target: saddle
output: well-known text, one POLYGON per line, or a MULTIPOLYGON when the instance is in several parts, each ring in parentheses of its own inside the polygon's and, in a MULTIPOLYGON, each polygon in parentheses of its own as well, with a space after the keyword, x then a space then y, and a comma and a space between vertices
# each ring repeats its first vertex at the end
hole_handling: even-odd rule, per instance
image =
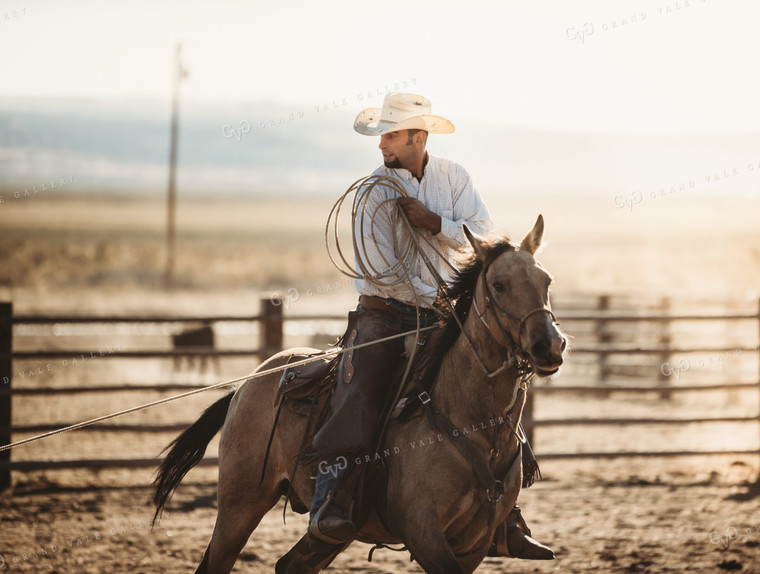
POLYGON ((335 385, 337 380, 336 374, 340 359, 340 355, 325 355, 320 352, 295 354, 290 357, 288 363, 294 363, 309 359, 314 359, 309 362, 285 369, 280 379, 274 401, 274 407, 280 408, 287 399, 296 404, 301 403, 301 407, 295 406, 294 411, 300 412, 304 403, 310 404, 320 394, 327 396, 335 385))
MULTIPOLYGON (((312 402, 317 401, 317 412, 323 411, 324 402, 333 392, 338 380, 341 355, 323 355, 321 351, 291 355, 287 363, 296 363, 308 359, 315 359, 309 362, 285 369, 280 379, 273 406, 279 410, 286 405, 291 411, 304 415, 310 415, 312 402)), ((430 376, 431 357, 434 346, 432 338, 438 336, 438 331, 434 331, 416 351, 414 358, 414 363, 402 393, 402 397, 394 406, 392 418, 408 418, 421 408, 413 380, 424 381, 426 390, 431 390, 430 381, 434 378, 435 372, 430 376)), ((407 359, 403 359, 399 364, 391 385, 392 390, 397 389, 407 365, 407 359)), ((408 335, 405 340, 406 357, 411 356, 415 335, 408 335)), ((324 421, 329 413, 323 413, 320 423, 324 421)))

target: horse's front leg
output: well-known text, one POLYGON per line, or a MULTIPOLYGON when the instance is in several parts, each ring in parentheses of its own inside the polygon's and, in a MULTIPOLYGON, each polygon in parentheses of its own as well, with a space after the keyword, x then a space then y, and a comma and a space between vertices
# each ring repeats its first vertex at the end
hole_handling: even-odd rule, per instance
POLYGON ((411 555, 428 574, 465 574, 446 538, 445 533, 437 515, 432 509, 417 508, 405 517, 405 531, 404 542, 411 555))
POLYGON ((321 571, 329 565, 335 557, 348 547, 352 543, 350 541, 341 546, 330 547, 324 544, 318 543, 316 547, 311 546, 309 540, 309 534, 305 534, 299 541, 287 554, 280 558, 276 564, 275 570, 276 574, 316 574, 321 571))

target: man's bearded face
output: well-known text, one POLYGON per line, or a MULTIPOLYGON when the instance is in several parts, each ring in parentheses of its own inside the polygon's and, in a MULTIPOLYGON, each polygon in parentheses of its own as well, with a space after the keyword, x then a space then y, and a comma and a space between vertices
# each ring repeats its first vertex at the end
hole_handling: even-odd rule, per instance
POLYGON ((391 158, 384 157, 384 165, 389 168, 402 168, 402 166, 401 162, 398 158, 394 156, 391 158))
POLYGON ((404 168, 408 166, 415 155, 414 145, 410 137, 409 130, 402 130, 400 131, 387 133, 382 135, 379 147, 382 153, 384 165, 390 168, 404 168))

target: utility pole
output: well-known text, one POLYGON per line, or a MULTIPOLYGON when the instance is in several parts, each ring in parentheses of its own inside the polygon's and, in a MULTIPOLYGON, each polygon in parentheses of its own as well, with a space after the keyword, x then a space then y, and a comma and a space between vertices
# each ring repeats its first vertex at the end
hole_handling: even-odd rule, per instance
POLYGON ((173 96, 170 141, 170 159, 167 204, 167 234, 166 238, 167 256, 164 283, 165 288, 170 290, 173 286, 175 255, 175 247, 176 195, 175 180, 177 153, 178 113, 179 87, 181 80, 188 76, 188 71, 182 66, 181 53, 182 46, 179 42, 176 46, 174 78, 173 83, 173 96))

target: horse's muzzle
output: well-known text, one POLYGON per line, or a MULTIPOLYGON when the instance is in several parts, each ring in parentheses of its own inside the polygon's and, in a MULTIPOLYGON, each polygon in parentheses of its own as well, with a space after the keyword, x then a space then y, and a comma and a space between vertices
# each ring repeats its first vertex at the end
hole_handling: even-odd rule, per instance
POLYGON ((541 340, 534 343, 530 350, 531 361, 534 367, 534 371, 537 376, 544 377, 555 374, 563 363, 563 353, 567 346, 567 340, 564 336, 560 335, 545 340, 541 340))

